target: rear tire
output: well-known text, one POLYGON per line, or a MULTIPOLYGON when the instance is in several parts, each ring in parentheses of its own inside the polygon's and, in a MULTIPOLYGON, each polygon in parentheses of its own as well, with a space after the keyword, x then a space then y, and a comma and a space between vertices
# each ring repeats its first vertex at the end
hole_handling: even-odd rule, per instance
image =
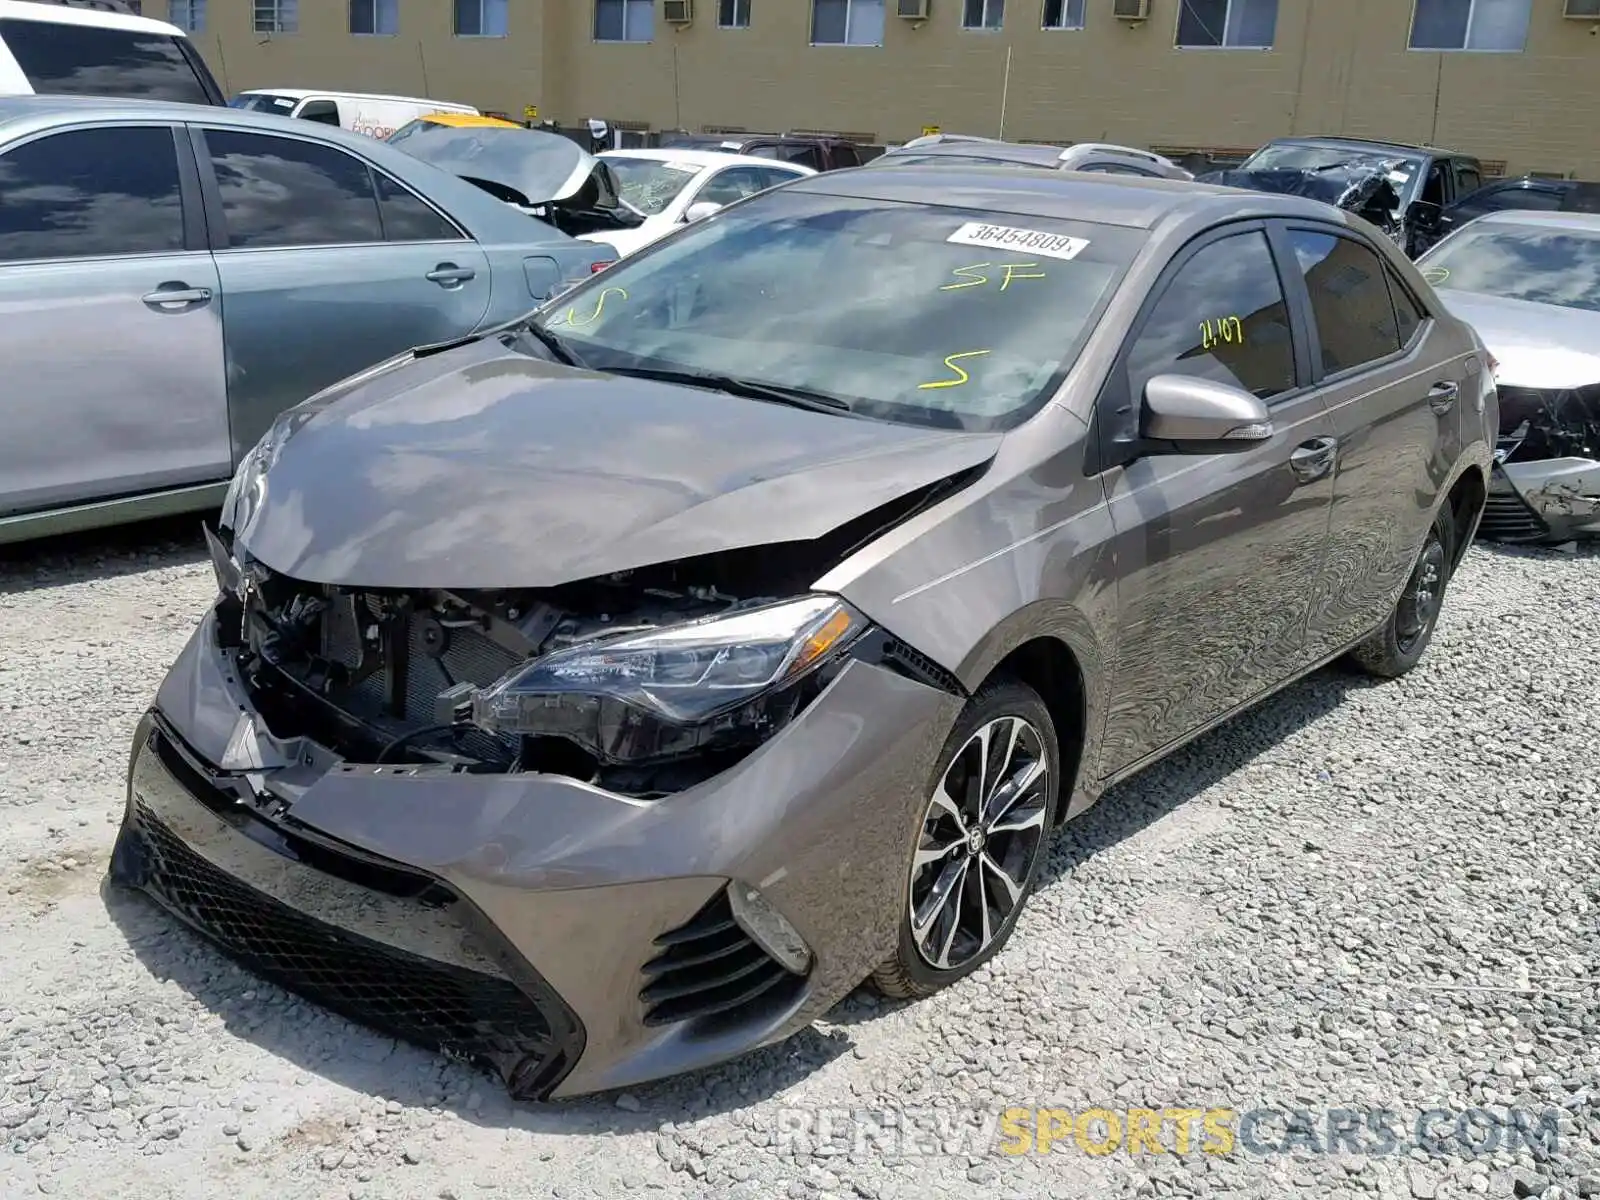
POLYGON ((879 994, 898 999, 923 998, 978 969, 1006 944, 1032 890, 1055 828, 1061 780, 1059 746, 1049 711, 1035 691, 1016 681, 998 680, 986 685, 968 702, 940 754, 907 854, 896 951, 872 973, 869 982, 879 994))
POLYGON ((1405 674, 1419 662, 1431 642, 1442 607, 1454 560, 1454 529, 1444 512, 1436 516, 1399 600, 1385 624, 1350 652, 1349 661, 1358 669, 1377 678, 1392 679, 1405 674))

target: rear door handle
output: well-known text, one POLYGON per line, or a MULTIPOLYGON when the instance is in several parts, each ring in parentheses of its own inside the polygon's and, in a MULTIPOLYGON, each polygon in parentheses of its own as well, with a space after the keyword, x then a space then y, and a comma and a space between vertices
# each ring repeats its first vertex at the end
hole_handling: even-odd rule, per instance
POLYGON ((427 279, 448 288, 456 287, 475 278, 476 272, 473 268, 460 267, 455 264, 446 262, 438 265, 426 274, 427 279))
POLYGON ((1443 415, 1449 412, 1456 403, 1459 393, 1459 384, 1453 381, 1441 381, 1435 383, 1428 392, 1428 402, 1431 409, 1436 415, 1443 415))
POLYGON ((182 283, 172 283, 162 285, 142 297, 143 302, 151 306, 184 305, 209 303, 213 294, 211 289, 202 287, 190 287, 182 283))
POLYGON ((1320 437, 1299 445, 1290 455, 1289 464, 1299 483, 1310 483, 1326 477, 1332 470, 1337 460, 1338 440, 1332 437, 1320 437))

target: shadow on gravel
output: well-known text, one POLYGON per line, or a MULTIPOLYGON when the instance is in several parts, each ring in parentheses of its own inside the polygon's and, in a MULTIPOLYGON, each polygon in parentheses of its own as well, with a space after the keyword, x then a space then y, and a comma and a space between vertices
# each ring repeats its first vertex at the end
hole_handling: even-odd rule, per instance
POLYGON ((289 994, 234 964, 143 895, 113 884, 102 878, 99 892, 108 916, 140 962, 156 980, 173 983, 223 1021, 228 1032, 303 1071, 366 1096, 393 1100, 409 1107, 435 1106, 477 1126, 558 1135, 653 1132, 668 1122, 684 1122, 731 1111, 776 1096, 851 1049, 848 1037, 810 1028, 781 1043, 739 1059, 736 1063, 632 1089, 640 1110, 617 1107, 618 1092, 540 1104, 512 1103, 497 1076, 445 1062, 440 1056, 381 1035, 297 998, 289 1009, 289 994))
POLYGON ((1567 543, 1562 547, 1531 544, 1505 543, 1479 539, 1472 544, 1474 549, 1503 558, 1542 561, 1592 561, 1600 558, 1600 539, 1567 543))
POLYGON ((0 546, 0 594, 22 593, 91 580, 112 579, 164 566, 189 565, 206 561, 207 554, 202 534, 203 519, 198 513, 0 546))

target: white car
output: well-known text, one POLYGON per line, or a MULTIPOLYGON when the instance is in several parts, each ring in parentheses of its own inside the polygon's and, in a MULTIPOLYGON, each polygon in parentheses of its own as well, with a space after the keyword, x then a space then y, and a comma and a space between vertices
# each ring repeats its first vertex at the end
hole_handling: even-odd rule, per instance
POLYGON ((609 165, 623 201, 646 218, 636 228, 602 231, 583 235, 586 240, 606 242, 624 256, 653 243, 680 226, 703 217, 728 204, 786 182, 816 173, 812 168, 734 153, 668 148, 606 151, 597 156, 609 165))

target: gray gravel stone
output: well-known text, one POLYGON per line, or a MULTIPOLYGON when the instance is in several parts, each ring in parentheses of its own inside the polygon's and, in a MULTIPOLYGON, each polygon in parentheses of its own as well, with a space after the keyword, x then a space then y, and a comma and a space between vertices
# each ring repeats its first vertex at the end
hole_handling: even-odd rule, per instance
POLYGON ((0 558, 0 1067, 0 1179, 66 1194, 201 1200, 233 1159, 262 1195, 349 1194, 376 1198, 534 1196, 780 1197, 933 1200, 974 1195, 1120 1200, 1142 1195, 1333 1199, 1400 1196, 1521 1195, 1600 1197, 1600 888, 1600 791, 1593 774, 1595 684, 1600 668, 1600 555, 1472 550, 1454 582, 1438 639, 1416 672, 1383 687, 1329 671, 1294 686, 1120 788, 1058 838, 1046 873, 1009 949, 968 980, 916 1006, 852 998, 808 1033, 724 1067, 615 1096, 515 1108, 479 1073, 378 1037, 252 979, 137 899, 96 892, 121 804, 130 731, 213 591, 199 539, 147 527, 0 558), (950 1154, 898 1152, 872 1141, 794 1148, 780 1134, 784 1113, 829 1109, 995 1114, 1011 1106, 1387 1107, 1402 1113, 1511 1105, 1563 1113, 1558 1146, 1467 1156, 1459 1147, 1353 1159, 1191 1155, 1188 1160, 1085 1156, 1068 1138, 1051 1157, 998 1155, 950 1125, 932 1127, 950 1154))

